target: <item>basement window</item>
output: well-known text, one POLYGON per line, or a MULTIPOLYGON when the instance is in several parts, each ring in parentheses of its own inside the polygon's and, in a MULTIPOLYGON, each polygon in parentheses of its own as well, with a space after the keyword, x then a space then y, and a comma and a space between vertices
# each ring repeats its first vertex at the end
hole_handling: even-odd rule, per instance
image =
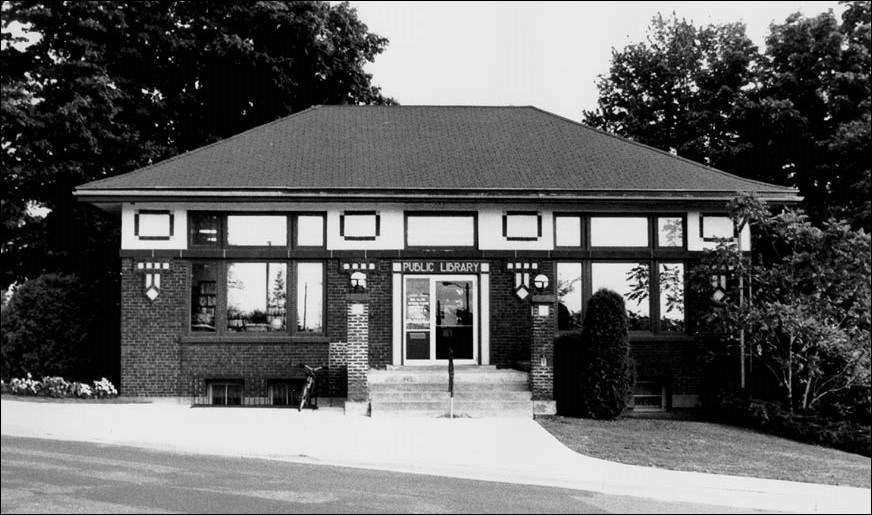
POLYGON ((208 382, 208 393, 210 401, 212 405, 226 406, 241 405, 243 394, 243 385, 242 380, 214 380, 208 382))
POLYGON ((633 397, 633 412, 661 412, 666 410, 666 398, 664 384, 658 381, 648 380, 641 380, 636 382, 633 397))

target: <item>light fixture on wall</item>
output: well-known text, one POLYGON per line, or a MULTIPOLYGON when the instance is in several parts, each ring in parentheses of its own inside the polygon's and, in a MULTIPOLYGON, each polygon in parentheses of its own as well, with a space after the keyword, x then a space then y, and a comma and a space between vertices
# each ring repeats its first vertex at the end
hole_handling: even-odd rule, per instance
POLYGON ((549 280, 547 276, 543 274, 538 274, 533 281, 533 285, 536 289, 536 290, 540 292, 545 290, 549 285, 549 280))
POLYGON ((350 278, 351 288, 353 292, 365 292, 367 287, 366 282, 366 274, 360 271, 356 271, 351 274, 350 278))

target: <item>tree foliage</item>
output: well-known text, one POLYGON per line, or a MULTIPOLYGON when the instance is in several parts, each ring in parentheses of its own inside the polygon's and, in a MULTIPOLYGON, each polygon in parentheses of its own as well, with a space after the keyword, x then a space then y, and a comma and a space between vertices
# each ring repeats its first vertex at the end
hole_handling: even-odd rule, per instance
POLYGON ((872 166, 870 123, 870 1, 848 2, 840 22, 831 11, 808 18, 795 13, 780 24, 773 24, 762 52, 751 43, 741 22, 698 27, 684 19, 655 17, 646 41, 613 51, 610 71, 599 79, 600 99, 596 110, 583 113, 586 123, 748 178, 797 187, 804 198, 806 211, 817 223, 833 217, 849 219, 855 228, 872 229, 870 206, 870 170, 872 166))
POLYGON ((98 320, 90 305, 90 288, 79 281, 75 276, 48 274, 27 282, 18 288, 7 306, 2 310, 2 334, 0 342, 0 355, 2 359, 2 374, 4 378, 25 376, 28 372, 37 377, 60 375, 68 377, 88 377, 92 374, 95 363, 92 359, 92 340, 98 320))
MULTIPOLYGON (((72 201, 72 188, 87 181, 113 176, 245 130, 317 104, 388 103, 362 67, 386 48, 387 40, 370 33, 347 3, 331 5, 326 2, 266 2, 248 3, 153 1, 149 2, 4 2, 2 60, 2 164, 4 169, 2 287, 49 270, 66 270, 71 252, 96 250, 81 242, 78 220, 85 222, 94 233, 94 212, 72 201), (39 39, 27 45, 13 37, 12 24, 24 27, 39 39), (26 208, 30 202, 52 211, 45 220, 32 216, 26 208)), ((103 236, 117 252, 116 241, 104 232, 103 236)))
POLYGON ((196 2, 160 1, 40 2, 4 1, 0 53, 2 100, 0 107, 0 164, 2 168, 2 242, 0 246, 0 288, 55 271, 75 275, 92 289, 92 312, 108 314, 101 329, 104 351, 118 346, 118 219, 73 199, 73 187, 89 181, 121 174, 318 104, 360 104, 389 103, 362 68, 386 48, 387 40, 369 32, 348 3, 308 2, 196 2))
POLYGON ((743 329, 755 361, 771 374, 780 389, 780 397, 788 409, 814 409, 836 401, 843 394, 853 392, 868 397, 870 390, 870 326, 872 267, 872 249, 869 235, 863 230, 852 230, 847 223, 832 219, 817 228, 801 210, 785 210, 773 216, 764 205, 752 197, 744 196, 732 202, 734 220, 750 222, 772 248, 765 254, 771 262, 751 261, 726 241, 707 254, 691 274, 691 283, 698 292, 712 294, 712 278, 722 274, 743 275, 749 288, 741 292, 736 281, 731 281, 722 298, 711 304, 704 317, 705 329, 734 340, 743 329))

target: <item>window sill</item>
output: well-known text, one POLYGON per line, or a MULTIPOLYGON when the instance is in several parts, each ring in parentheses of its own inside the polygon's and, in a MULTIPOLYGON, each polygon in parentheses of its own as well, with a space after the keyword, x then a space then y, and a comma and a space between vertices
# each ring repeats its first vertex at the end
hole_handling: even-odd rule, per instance
POLYGON ((193 334, 185 335, 180 338, 180 343, 187 344, 218 344, 223 343, 246 344, 264 344, 262 343, 275 344, 314 343, 329 343, 328 337, 323 335, 296 335, 292 336, 287 334, 270 335, 254 334, 237 334, 193 334))
POLYGON ((694 337, 685 333, 673 332, 675 333, 663 333, 629 332, 629 342, 662 342, 666 341, 671 342, 691 342, 696 341, 694 337))

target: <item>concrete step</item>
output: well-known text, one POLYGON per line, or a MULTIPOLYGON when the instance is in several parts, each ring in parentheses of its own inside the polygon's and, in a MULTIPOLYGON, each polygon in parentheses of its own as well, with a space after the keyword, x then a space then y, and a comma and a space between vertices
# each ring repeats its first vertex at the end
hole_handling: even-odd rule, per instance
MULTIPOLYGON (((474 417, 521 416, 532 417, 532 404, 529 400, 523 401, 467 401, 455 399, 454 408, 454 415, 474 417)), ((449 413, 449 400, 435 400, 408 402, 380 401, 373 399, 371 403, 371 413, 373 417, 398 415, 413 416, 443 416, 449 413)))
MULTIPOLYGON (((441 383, 369 383, 369 388, 370 392, 448 392, 448 381, 441 383)), ((484 383, 459 383, 455 382, 455 393, 458 394, 466 392, 478 392, 484 395, 490 392, 499 391, 530 391, 527 382, 484 383)))
MULTIPOLYGON (((409 402, 439 400, 448 401, 449 393, 443 390, 437 391, 381 390, 383 391, 371 391, 370 396, 373 401, 384 402, 409 402)), ((467 391, 455 392, 455 402, 462 401, 531 401, 531 392, 520 390, 494 390, 485 392, 479 391, 467 391)))
MULTIPOLYGON (((448 371, 434 371, 430 370, 414 371, 403 371, 370 371, 367 376, 369 384, 386 383, 414 383, 418 384, 431 383, 448 383, 448 371)), ((473 371, 461 373, 455 373, 455 383, 509 383, 514 382, 527 383, 528 376, 525 372, 500 370, 491 372, 473 371)))

